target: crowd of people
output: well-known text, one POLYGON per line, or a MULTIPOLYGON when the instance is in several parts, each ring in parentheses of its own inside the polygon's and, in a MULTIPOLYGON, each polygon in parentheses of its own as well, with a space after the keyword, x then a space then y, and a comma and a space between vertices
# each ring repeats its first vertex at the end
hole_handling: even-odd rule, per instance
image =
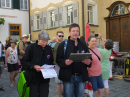
MULTIPOLYGON (((22 61, 22 56, 24 55, 27 45, 28 36, 27 35, 23 35, 18 41, 17 44, 15 40, 11 39, 9 38, 11 37, 7 37, 4 43, 2 44, 1 42, 1 44, 0 48, 1 46, 0 53, 1 51, 0 56, 2 62, 2 59, 5 65, 5 69, 9 68, 8 69, 9 74, 10 73, 9 77, 10 81, 10 87, 14 87, 14 84, 18 82, 15 80, 16 75, 17 77, 18 72, 21 72, 21 67, 22 69, 21 65, 22 61)), ((5 89, 1 86, 0 85, 0 90, 4 90, 5 89)), ((0 76, 2 73, 2 69, 0 66, 0 73, 1 71, 0 76)))
MULTIPOLYGON (((97 38, 94 36, 90 36, 86 44, 84 36, 81 36, 80 39, 78 38, 80 29, 79 25, 74 23, 70 25, 69 30, 69 35, 68 40, 64 39, 64 32, 62 31, 58 31, 56 32, 56 36, 51 39, 53 40, 49 43, 48 44, 48 40, 50 40, 49 35, 46 31, 41 31, 38 35, 38 40, 34 43, 27 43, 28 37, 27 35, 23 35, 23 37, 21 37, 17 44, 16 41, 8 37, 6 40, 5 44, 3 44, 3 46, 0 45, 1 48, 6 51, 5 58, 3 56, 4 63, 10 73, 9 77, 10 79, 10 87, 13 87, 16 82, 15 77, 17 76, 18 72, 25 70, 25 78, 26 76, 28 83, 29 81, 30 93, 30 97, 48 97, 49 91, 49 85, 50 79, 44 79, 41 72, 41 69, 45 69, 41 66, 44 64, 56 65, 55 66, 54 68, 58 76, 59 77, 55 78, 55 82, 57 85, 57 90, 59 97, 83 97, 84 95, 84 91, 85 85, 89 82, 91 83, 93 90, 95 93, 96 97, 103 97, 104 90, 107 97, 109 96, 109 87, 108 83, 109 75, 110 71, 109 58, 111 54, 111 50, 113 47, 113 43, 111 39, 104 40, 101 35, 102 34, 98 34, 98 38, 102 39, 103 48, 98 48, 96 47, 97 43, 97 38), (90 59, 85 59, 80 62, 73 62, 73 61, 69 59, 71 53, 91 53, 92 55, 90 59)), ((0 86, 0 90, 4 90, 4 88, 0 86)), ((2 54, 2 49, 0 54, 1 56, 2 54)), ((0 76, 1 74, 2 73, 0 69, 0 76)))

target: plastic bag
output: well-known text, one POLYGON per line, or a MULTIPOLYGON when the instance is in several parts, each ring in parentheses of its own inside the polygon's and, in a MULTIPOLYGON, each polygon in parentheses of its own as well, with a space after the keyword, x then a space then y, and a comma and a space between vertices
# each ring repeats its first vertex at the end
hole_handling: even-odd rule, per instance
POLYGON ((93 97, 93 91, 92 86, 90 82, 88 82, 85 87, 84 92, 84 97, 93 97))
POLYGON ((19 95, 19 97, 30 97, 29 92, 30 94, 30 87, 27 86, 28 84, 26 80, 24 75, 25 73, 25 71, 22 71, 20 74, 20 76, 17 84, 17 88, 19 95))

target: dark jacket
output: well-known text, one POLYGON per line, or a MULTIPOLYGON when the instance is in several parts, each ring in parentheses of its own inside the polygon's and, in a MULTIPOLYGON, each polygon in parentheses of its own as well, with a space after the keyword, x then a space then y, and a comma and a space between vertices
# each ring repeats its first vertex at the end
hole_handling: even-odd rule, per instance
MULTIPOLYGON (((43 49, 40 45, 36 44, 38 43, 36 40, 36 43, 30 44, 27 48, 23 57, 22 62, 24 63, 22 63, 24 68, 25 68, 26 71, 25 76, 27 81, 35 84, 36 82, 36 84, 39 83, 39 80, 41 76, 41 72, 37 72, 33 67, 35 66, 33 65, 37 65, 41 66, 43 65, 45 64, 52 65, 53 65, 53 57, 52 50, 50 46, 46 45, 44 49, 45 50, 44 53, 45 51, 44 55, 45 55, 44 59, 41 58, 43 58, 43 49), (49 58, 47 57, 49 54, 49 58), (43 59, 44 60, 44 64, 43 63, 43 59)), ((44 79, 45 83, 49 83, 50 79, 44 79)))
MULTIPOLYGON (((59 45, 57 51, 57 56, 56 61, 57 63, 60 67, 59 75, 59 79, 63 81, 69 81, 71 80, 72 70, 72 65, 67 66, 65 63, 65 60, 68 59, 69 59, 70 54, 74 52, 74 50, 75 44, 74 44, 75 42, 71 40, 70 41, 70 36, 68 39, 67 46, 65 54, 64 53, 64 47, 65 41, 64 41, 60 44, 59 45)), ((88 81, 88 72, 86 67, 91 67, 91 64, 87 65, 81 62, 80 64, 82 65, 82 78, 83 82, 88 81)), ((89 51, 87 46, 85 42, 81 41, 78 39, 78 48, 79 52, 83 51, 84 49, 85 53, 89 53, 89 51)))

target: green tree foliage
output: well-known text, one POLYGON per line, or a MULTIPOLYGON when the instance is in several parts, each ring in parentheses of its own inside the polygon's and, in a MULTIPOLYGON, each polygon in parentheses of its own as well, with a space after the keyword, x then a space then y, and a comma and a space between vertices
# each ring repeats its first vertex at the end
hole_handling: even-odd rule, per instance
POLYGON ((3 26, 5 22, 4 18, 0 18, 0 25, 2 25, 3 23, 3 26))

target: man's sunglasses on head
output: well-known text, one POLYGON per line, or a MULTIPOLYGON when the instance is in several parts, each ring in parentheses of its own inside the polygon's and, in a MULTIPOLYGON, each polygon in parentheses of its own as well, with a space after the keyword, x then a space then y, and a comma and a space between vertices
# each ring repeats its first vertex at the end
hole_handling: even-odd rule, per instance
POLYGON ((59 35, 59 37, 65 37, 63 35, 59 35))

